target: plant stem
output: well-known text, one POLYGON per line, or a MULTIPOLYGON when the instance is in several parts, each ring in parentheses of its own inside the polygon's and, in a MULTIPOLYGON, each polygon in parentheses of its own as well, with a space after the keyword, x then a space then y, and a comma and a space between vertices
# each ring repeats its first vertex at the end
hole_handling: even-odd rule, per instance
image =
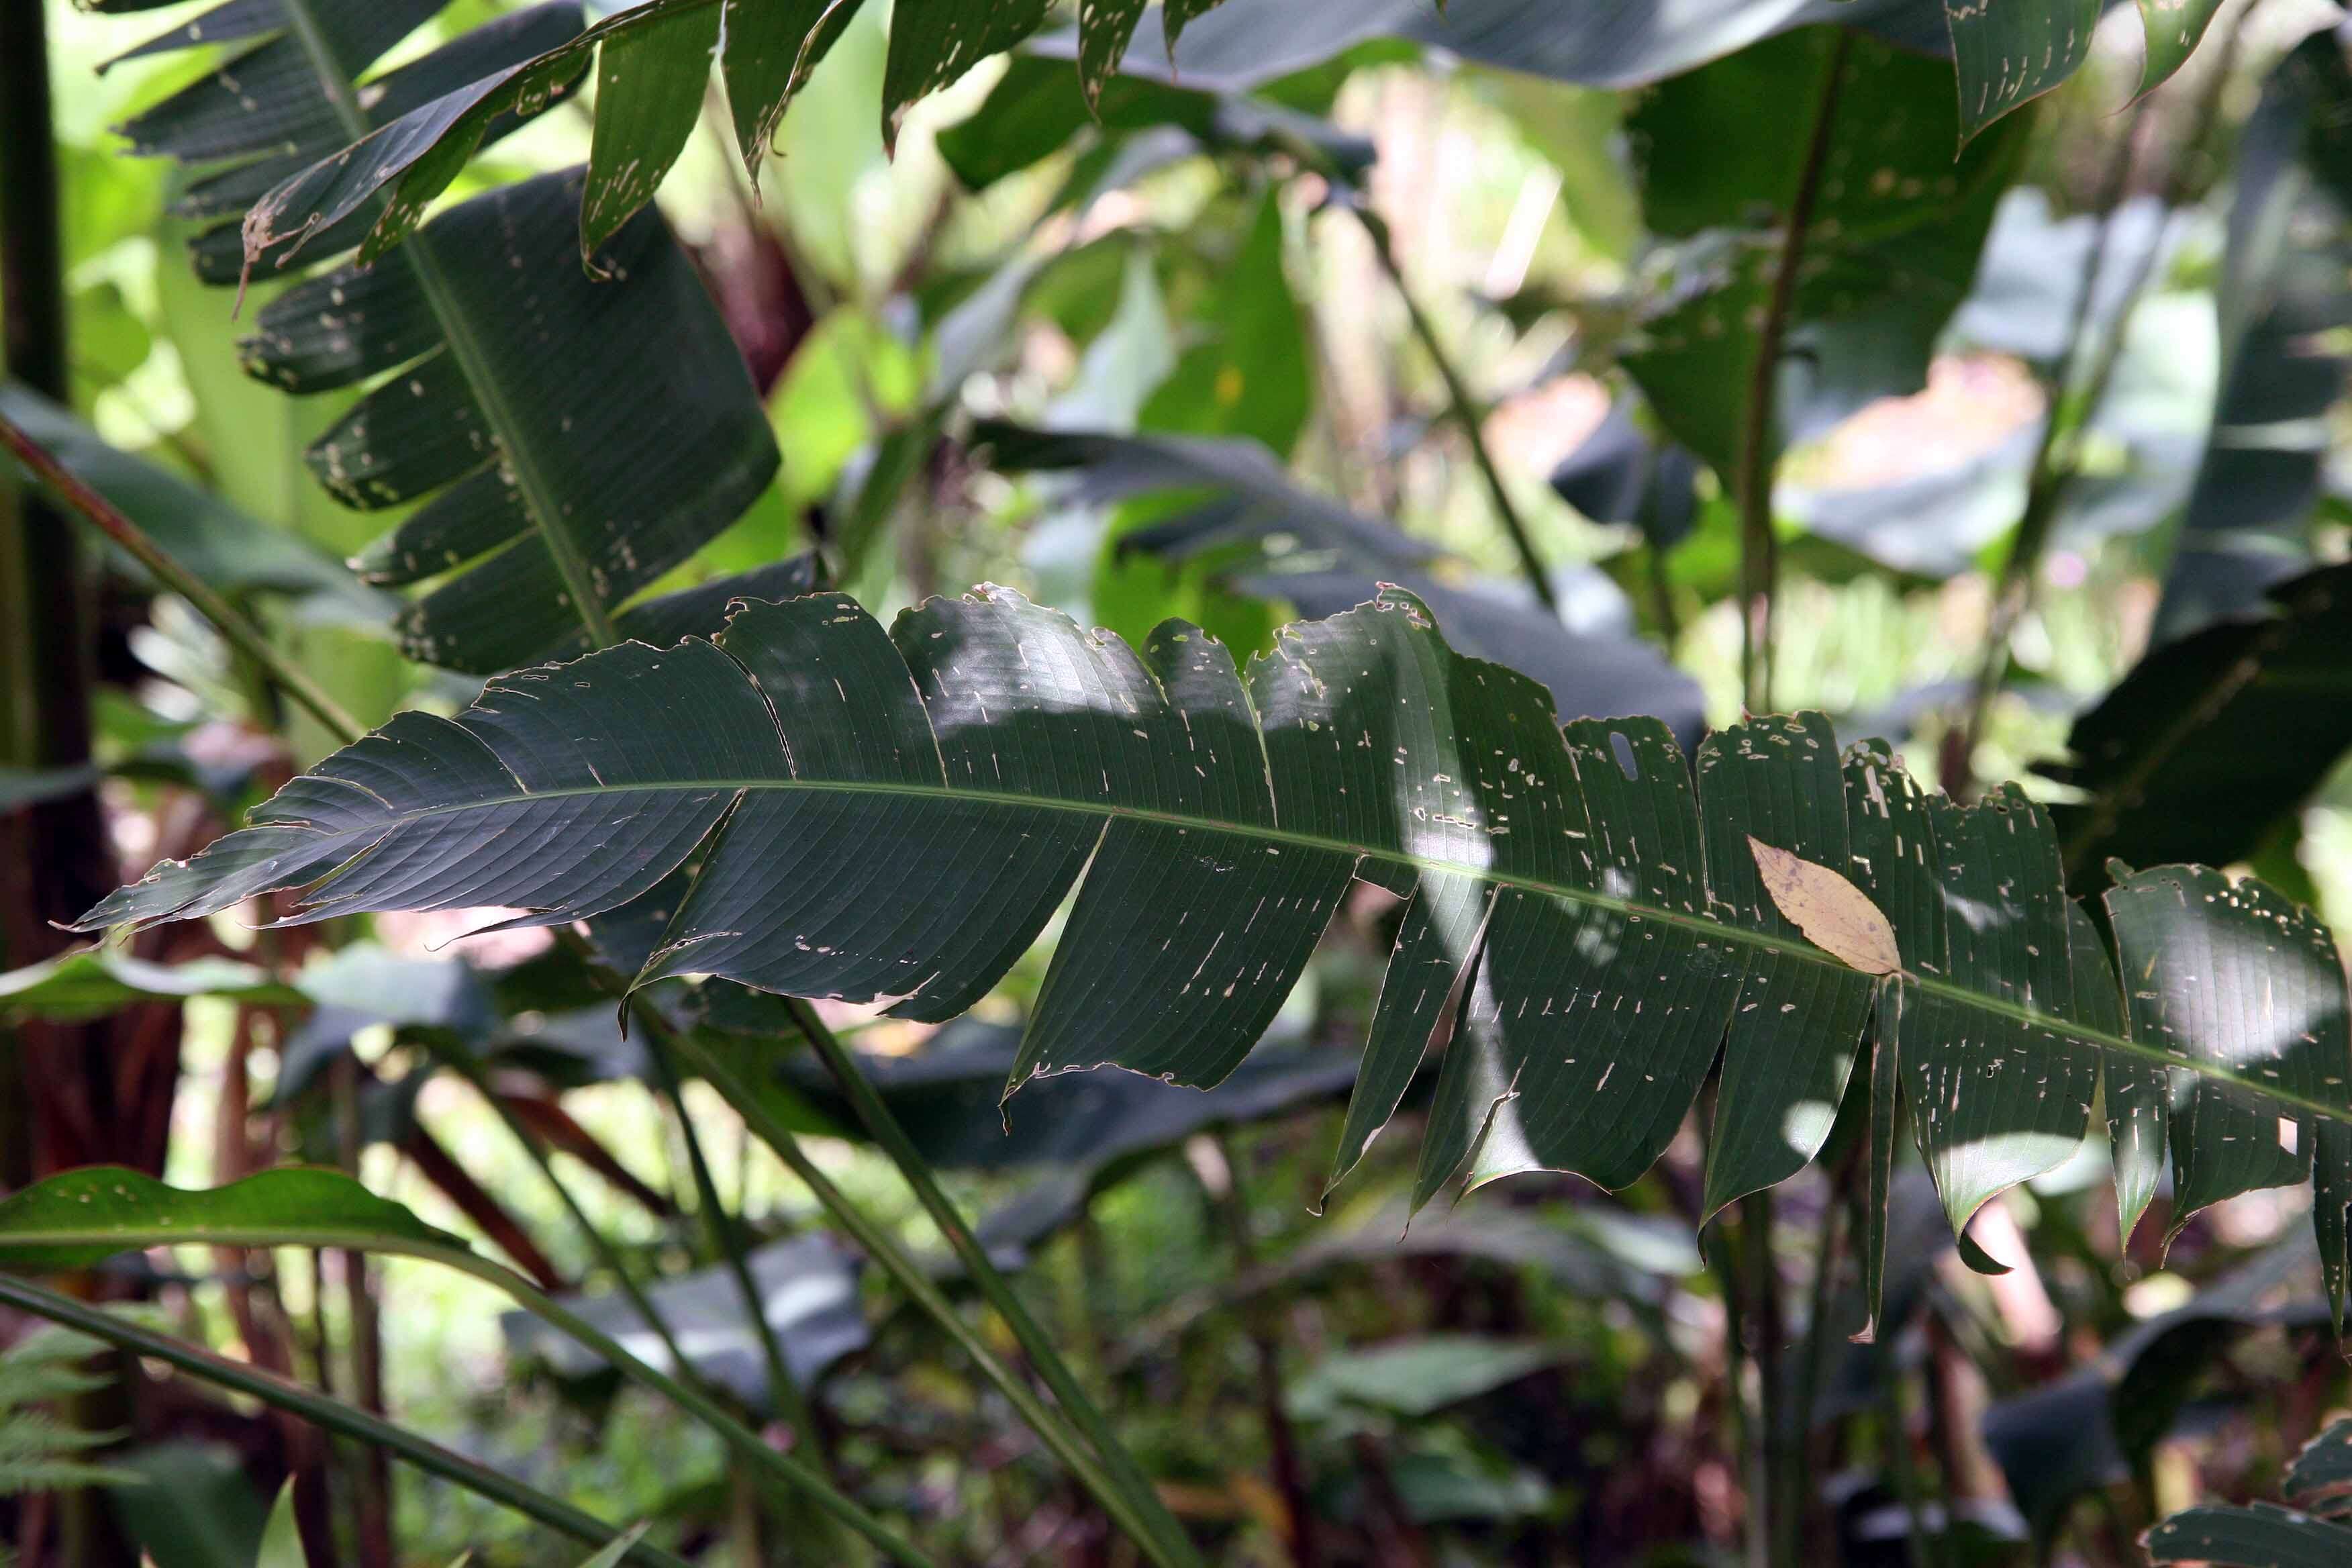
POLYGON ((1782 1561, 1793 1564, 1801 1559, 1803 1522, 1811 1505, 1813 1416, 1829 1341, 1828 1323, 1840 1233, 1839 1221, 1844 1205, 1843 1175, 1853 1168, 1850 1162, 1832 1181, 1823 1199, 1801 1355, 1789 1417, 1791 1448, 1779 1525, 1779 1551, 1782 1561))
POLYGON ((495 1089, 479 1060, 463 1044, 452 1041, 436 1049, 436 1054, 467 1080, 499 1117, 534 1163, 603 1267, 611 1273, 632 1307, 659 1340, 672 1367, 682 1379, 695 1375, 666 1318, 659 1312, 612 1242, 588 1215, 583 1205, 554 1167, 551 1156, 544 1143, 495 1089))
MULTIPOLYGON (((722 1095, 861 1247, 961 1347, 1034 1431, 1160 1568, 1198 1568, 1187 1542, 1181 1552, 1171 1549, 1129 1491, 1118 1485, 1064 1415, 1050 1409, 954 1308, 932 1280, 886 1230, 855 1205, 810 1161, 794 1136, 762 1106, 754 1089, 722 1059, 690 1035, 670 1030, 668 1043, 687 1064, 722 1095)), ((651 1030, 668 1030, 668 1024, 650 1008, 638 1007, 634 1015, 651 1030)), ((1166 1518, 1155 1494, 1150 1502, 1166 1518)))
MULTIPOLYGON (((258 1400, 330 1432, 379 1447, 417 1468, 591 1546, 604 1547, 625 1533, 555 1498, 439 1446, 406 1429, 293 1382, 153 1331, 95 1307, 24 1280, 0 1276, 0 1304, 47 1320, 258 1400)), ((638 1542, 623 1560, 664 1568, 688 1568, 683 1560, 659 1548, 638 1542)))
POLYGON ((270 642, 266 634, 110 502, 68 470, 13 422, 0 415, 0 442, 63 504, 103 532, 141 563, 164 586, 187 600, 235 648, 347 744, 360 738, 363 730, 320 687, 270 642))
MULTIPOLYGON (((1296 1432, 1285 1406, 1277 1311, 1272 1297, 1262 1297, 1245 1315, 1257 1365, 1262 1418, 1266 1429, 1276 1482, 1288 1516, 1290 1556, 1297 1568, 1315 1568, 1320 1561, 1310 1492, 1296 1432)), ((1248 1273, 1256 1264, 1248 1203, 1230 1136, 1221 1128, 1212 1135, 1217 1155, 1223 1167, 1222 1186, 1196 1171, 1226 1230, 1237 1276, 1248 1273)))
POLYGON ((688 1111, 671 1051, 661 1031, 648 1030, 651 1058, 660 1089, 674 1109, 682 1129, 691 1172, 708 1227, 732 1276, 754 1336, 761 1348, 771 1389, 777 1408, 823 1465, 831 1470, 833 1462, 815 1421, 813 1405, 792 1372, 766 1310, 766 1303, 749 1264, 746 1245, 737 1220, 723 1205, 699 1136, 688 1111))
POLYGON ((1772 482, 1778 448, 1777 413, 1778 374, 1812 218, 1822 180, 1852 45, 1852 31, 1840 26, 1831 47, 1798 186, 1792 195, 1748 388, 1736 493, 1741 520, 1742 682, 1745 704, 1752 713, 1771 710, 1773 609, 1779 576, 1778 543, 1772 519, 1772 482))
POLYGON ((2130 313, 2161 249, 2160 236, 2150 246, 2126 292, 2106 347, 2086 384, 2079 413, 2070 426, 2064 406, 2075 367, 2089 337, 2097 288, 2114 237, 2116 214, 2127 188, 2140 132, 2153 99, 2143 97, 2136 106, 2109 163, 2063 345, 2044 391, 2047 406, 2039 440, 2030 466, 2027 495, 1995 588, 1983 656, 1971 692, 1959 745, 1948 753, 1949 771, 1943 781, 1948 792, 1965 796, 1974 784, 1973 755, 2008 673, 2009 651, 2017 625, 2030 606, 2032 584, 2061 502, 2074 478, 2074 445, 2063 437, 2083 427, 2097 412, 2117 361, 2130 313))
POLYGON ((1519 559, 1523 574, 1538 601, 1556 615, 1560 607, 1528 526, 1510 493, 1485 436, 1486 411, 1470 391, 1457 366, 1446 353, 1432 321, 1408 285, 1384 219, 1360 200, 1348 205, 1368 235, 1382 268, 1406 309, 1413 332, 1437 369, 1446 389, 1452 416, 1462 430, 1489 492, 1497 517, 1519 559))
POLYGON ((1750 1559, 1769 1568, 1794 1568, 1779 1549, 1790 1465, 1781 1360, 1784 1324, 1777 1266, 1771 1244, 1775 1202, 1769 1187, 1741 1200, 1741 1235, 1745 1280, 1752 1303, 1748 1323, 1748 1350, 1755 1362, 1759 1385, 1757 1426, 1751 1438, 1750 1559))
POLYGON ((974 1286, 1003 1318, 1061 1407, 1096 1451, 1170 1561, 1188 1564, 1199 1562, 1186 1536, 1078 1383, 1051 1341, 1018 1297, 937 1183, 928 1164, 844 1046, 805 1000, 785 998, 796 1025, 810 1040, 868 1133, 882 1146, 962 1263, 974 1286))

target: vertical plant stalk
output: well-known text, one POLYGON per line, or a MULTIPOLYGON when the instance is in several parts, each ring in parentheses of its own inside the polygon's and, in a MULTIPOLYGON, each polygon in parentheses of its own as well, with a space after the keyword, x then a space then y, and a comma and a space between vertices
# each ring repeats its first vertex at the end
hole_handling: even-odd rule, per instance
POLYGON ((1788 1563, 1801 1562, 1804 1522, 1811 1504, 1814 1415, 1830 1339, 1829 1321, 1841 1233, 1839 1222, 1845 1205, 1843 1192, 1855 1163, 1850 1160, 1832 1178, 1819 1223, 1813 1275, 1809 1298, 1809 1312, 1789 1415, 1791 1448, 1778 1521, 1778 1553, 1788 1563))
POLYGON ((1757 1420, 1750 1445, 1748 1559, 1759 1568, 1794 1568, 1780 1550, 1783 1510, 1791 1463, 1781 1356, 1785 1329, 1780 1281, 1772 1244, 1775 1206, 1772 1190, 1768 1187, 1741 1200, 1741 1274, 1751 1302, 1745 1328, 1758 1378, 1757 1420))
POLYGON ((765 1302, 750 1266, 746 1243, 738 1216, 730 1213, 723 1204, 700 1139, 685 1102, 672 1052, 659 1035, 649 1030, 649 1053, 662 1094, 667 1099, 680 1123, 692 1175, 706 1225, 732 1277, 754 1337, 761 1349, 772 1394, 786 1421, 809 1447, 817 1462, 831 1472, 835 1466, 815 1420, 814 1407, 792 1371, 765 1309, 765 1302))
MULTIPOLYGON (((386 1415, 382 1373, 383 1339, 373 1271, 363 1251, 347 1249, 339 1254, 350 1331, 350 1354, 355 1403, 370 1415, 386 1415)), ((355 1534, 362 1568, 394 1568, 388 1457, 381 1446, 362 1446, 352 1472, 355 1534)), ((331 1068, 330 1088, 339 1163, 356 1181, 362 1139, 358 1104, 359 1060, 347 1049, 331 1068)))
MULTIPOLYGON (((847 1198, 800 1148, 796 1136, 765 1109, 754 1089, 719 1056, 686 1033, 675 1030, 653 1009, 638 1005, 632 1016, 650 1031, 662 1032, 679 1059, 719 1092, 845 1231, 968 1355, 1055 1456, 1072 1472, 1158 1568, 1199 1568, 1200 1559, 1178 1531, 1175 1545, 1152 1527, 1150 1512, 1109 1472, 1110 1458, 1098 1456, 1066 1414, 1046 1406, 1021 1377, 960 1314, 930 1278, 889 1233, 847 1198)), ((1177 1529, 1155 1493, 1145 1493, 1170 1531, 1177 1529)), ((956 1226, 969 1241, 971 1233, 950 1209, 956 1226)), ((1112 1452, 1132 1470, 1123 1449, 1113 1447, 1112 1452)), ((998 1291, 1006 1286, 990 1267, 998 1291)))
POLYGON ((987 1254, 959 1211, 946 1196, 926 1162, 837 1037, 804 999, 786 998, 793 1021, 814 1046, 865 1128, 886 1151, 964 1266, 973 1284, 1012 1331, 1066 1415, 1076 1426, 1170 1560, 1185 1564, 1199 1562, 1189 1540, 1068 1368, 1064 1358, 987 1254))
MULTIPOLYGON (((1262 1416, 1267 1435, 1276 1484, 1288 1517, 1290 1557, 1297 1568, 1318 1568, 1320 1559, 1311 1495, 1297 1435, 1284 1403, 1278 1309, 1275 1296, 1267 1293, 1250 1305, 1248 1330, 1256 1362, 1262 1416)), ((1222 1173, 1195 1170, 1226 1231, 1237 1277, 1246 1277, 1255 1266, 1256 1255, 1247 1200, 1242 1185, 1240 1166, 1228 1133, 1221 1128, 1211 1135, 1222 1173)))
POLYGON ((1816 104, 1808 146, 1783 232, 1746 398, 1736 494, 1741 526, 1741 672, 1745 705, 1753 713, 1771 710, 1774 640, 1773 608, 1779 584, 1778 540, 1773 527, 1772 493, 1778 450, 1778 374, 1849 60, 1853 34, 1841 26, 1836 33, 1816 104))
POLYGON ((2105 268, 2116 213, 2123 204, 2152 96, 2139 100, 2115 152, 2100 196, 2097 221, 2063 348, 2046 394, 2049 410, 2032 466, 2028 494, 1996 587, 1984 654, 1971 693, 1960 741, 1948 754, 1944 781, 1947 792, 1965 795, 1975 784, 1973 756, 2010 672, 2011 652, 2016 627, 2032 607, 2040 564, 2064 497, 2080 472, 2080 434, 2096 415, 2112 384, 2136 310, 2155 272, 2171 208, 2181 205, 2198 152, 2210 144, 2231 75, 2245 17, 2241 12, 2240 26, 2227 29, 2184 142, 2175 154, 2159 196, 2167 211, 2123 289, 2113 323, 2086 377, 2074 421, 2062 430, 2063 407, 2076 364, 2089 338, 2096 283, 2105 268))
POLYGON ((1443 344, 1433 322, 1406 281, 1386 221, 1360 200, 1347 205, 1365 230, 1383 270, 1406 310, 1413 333, 1438 371, 1447 392, 1450 414, 1462 431, 1488 490, 1496 515, 1518 557, 1524 577, 1539 602, 1556 615, 1560 607, 1524 517, 1510 494, 1485 434, 1486 414, 1443 344))
POLYGON ((542 1175, 601 1266, 613 1275, 621 1292, 660 1342, 674 1372, 683 1380, 695 1375, 668 1323, 650 1300, 614 1243, 591 1218, 580 1200, 555 1168, 546 1144, 495 1089, 479 1061, 462 1045, 452 1043, 437 1048, 436 1056, 463 1076, 498 1116, 542 1175))

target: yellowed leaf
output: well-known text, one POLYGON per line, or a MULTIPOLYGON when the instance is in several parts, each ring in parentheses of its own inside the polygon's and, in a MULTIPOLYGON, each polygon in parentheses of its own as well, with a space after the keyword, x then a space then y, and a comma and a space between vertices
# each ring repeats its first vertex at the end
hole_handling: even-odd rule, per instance
POLYGON ((1902 968, 1895 936, 1885 915, 1869 897, 1843 874, 1749 837, 1748 840, 1765 889, 1776 907, 1813 943, 1862 973, 1886 975, 1902 968))

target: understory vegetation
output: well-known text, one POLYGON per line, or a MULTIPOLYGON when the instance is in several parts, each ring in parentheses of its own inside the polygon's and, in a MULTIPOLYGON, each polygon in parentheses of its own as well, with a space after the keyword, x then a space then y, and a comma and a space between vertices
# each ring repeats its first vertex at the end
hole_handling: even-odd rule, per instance
POLYGON ((1523 1565, 2339 1564, 2352 1538, 2352 993, 2336 929, 2352 916, 2352 544, 2344 403, 2352 320, 2352 26, 2329 0, 0 0, 0 1561, 28 1568, 608 1568, 614 1564, 1523 1565))

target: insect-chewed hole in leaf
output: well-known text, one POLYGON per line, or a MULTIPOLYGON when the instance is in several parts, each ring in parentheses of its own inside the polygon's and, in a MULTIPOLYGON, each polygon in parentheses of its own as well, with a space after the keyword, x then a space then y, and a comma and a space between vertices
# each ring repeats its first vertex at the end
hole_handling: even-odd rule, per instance
POLYGON ((1608 737, 1615 761, 1628 782, 1638 782, 1641 776, 1639 762, 1628 737, 1621 731, 1612 731, 1608 737))
POLYGON ((1860 972, 1874 974, 1893 973, 1902 967, 1894 931, 1886 916, 1866 894, 1841 873, 1749 837, 1748 840, 1766 890, 1776 907, 1816 945, 1860 972))

